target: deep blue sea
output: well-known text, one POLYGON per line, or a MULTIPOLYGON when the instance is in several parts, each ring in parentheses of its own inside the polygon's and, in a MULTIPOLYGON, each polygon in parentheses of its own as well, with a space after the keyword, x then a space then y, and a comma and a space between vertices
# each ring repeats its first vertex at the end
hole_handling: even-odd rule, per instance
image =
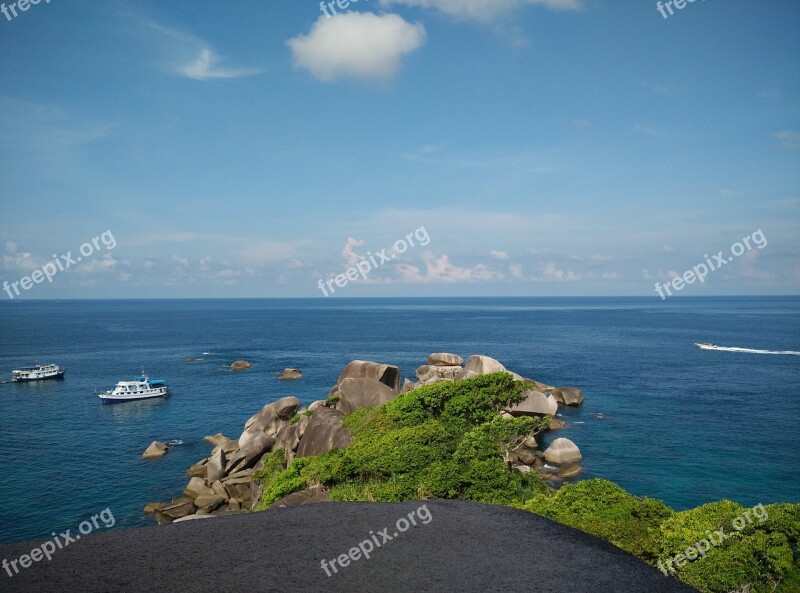
POLYGON ((432 351, 491 355, 518 373, 550 384, 582 386, 587 401, 580 409, 561 409, 568 428, 557 434, 575 440, 584 455, 584 477, 604 476, 636 494, 660 498, 678 510, 726 497, 746 505, 783 501, 800 502, 800 356, 698 350, 693 342, 775 351, 800 351, 800 297, 782 298, 676 298, 663 302, 650 298, 544 298, 18 301, 0 301, 0 379, 10 379, 11 369, 38 361, 56 363, 68 369, 65 381, 0 385, 0 459, 4 465, 0 488, 0 542, 34 538, 70 528, 108 507, 120 527, 151 523, 141 512, 145 503, 177 496, 187 481, 185 469, 210 451, 202 436, 220 431, 236 439, 246 420, 266 403, 293 393, 305 403, 324 398, 344 365, 355 358, 397 363, 408 378, 432 351), (139 374, 140 369, 170 382, 171 398, 106 406, 92 393, 139 374), (152 440, 183 439, 165 458, 146 461, 139 457, 152 440), (306 378, 286 383, 275 377, 284 366, 301 368, 306 378), (251 370, 235 374, 223 368, 238 358, 254 362, 251 370))

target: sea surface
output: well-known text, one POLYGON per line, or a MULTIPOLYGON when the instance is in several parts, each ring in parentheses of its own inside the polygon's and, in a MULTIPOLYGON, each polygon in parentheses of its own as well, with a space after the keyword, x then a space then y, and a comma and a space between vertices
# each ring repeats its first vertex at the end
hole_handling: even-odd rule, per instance
POLYGON ((411 377, 430 352, 481 353, 497 358, 511 370, 549 384, 582 386, 586 400, 583 407, 560 412, 569 426, 557 434, 575 440, 584 455, 584 477, 603 477, 618 483, 633 493, 662 499, 678 510, 725 498, 749 505, 782 501, 800 502, 800 356, 736 351, 703 351, 694 346, 695 341, 769 352, 800 351, 800 297, 777 298, 674 298, 664 302, 651 298, 546 298, 6 301, 0 302, 0 380, 10 379, 12 369, 40 360, 67 367, 66 380, 24 384, 0 384, 0 543, 47 536, 71 528, 108 507, 121 527, 150 524, 142 506, 179 495, 188 479, 184 470, 211 450, 202 436, 221 432, 236 439, 247 419, 265 404, 292 393, 306 403, 325 398, 344 364, 356 358, 399 364, 404 377, 411 377), (105 405, 92 394, 138 374, 143 369, 153 378, 167 379, 173 394, 168 399, 105 405), (140 455, 152 440, 183 440, 160 460, 141 460, 140 455), (305 379, 285 383, 275 377, 285 367, 301 368, 305 379), (254 362, 252 369, 234 374, 225 367, 238 358, 254 362))

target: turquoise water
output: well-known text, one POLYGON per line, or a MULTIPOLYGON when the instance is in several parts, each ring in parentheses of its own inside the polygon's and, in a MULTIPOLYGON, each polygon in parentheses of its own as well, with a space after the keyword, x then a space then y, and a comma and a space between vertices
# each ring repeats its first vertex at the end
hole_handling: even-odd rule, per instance
POLYGON ((185 468, 210 451, 202 436, 220 431, 236 438, 247 418, 269 401, 294 393, 305 403, 324 398, 344 364, 357 358, 396 363, 410 377, 430 352, 482 353, 498 358, 511 370, 547 383, 582 386, 587 400, 582 408, 562 410, 569 427, 559 434, 574 440, 584 453, 584 476, 609 478, 634 493, 660 498, 679 510, 725 497, 749 505, 781 501, 800 501, 800 456, 797 420, 800 415, 800 357, 700 350, 693 342, 769 350, 800 350, 800 298, 788 298, 628 299, 575 298, 194 300, 112 301, 9 301, 0 303, 0 379, 10 378, 11 369, 41 360, 68 368, 65 381, 0 385, 0 455, 6 466, 0 486, 0 542, 32 538, 72 527, 108 506, 121 526, 148 524, 141 507, 148 501, 172 498, 186 484, 185 468), (102 406, 93 389, 111 389, 118 380, 131 378, 141 370, 168 381, 174 394, 168 399, 102 406), (139 457, 150 441, 183 439, 164 459, 144 461, 139 457), (275 373, 286 367, 302 368, 305 379, 288 383, 277 380, 275 373), (253 361, 253 368, 240 374, 222 368, 237 358, 253 361))

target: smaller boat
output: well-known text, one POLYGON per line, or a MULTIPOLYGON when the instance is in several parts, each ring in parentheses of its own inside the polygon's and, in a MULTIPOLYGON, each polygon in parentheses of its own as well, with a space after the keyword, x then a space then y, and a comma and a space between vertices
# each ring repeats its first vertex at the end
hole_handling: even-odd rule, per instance
POLYGON ((712 343, 695 343, 696 346, 701 349, 708 350, 718 350, 719 348, 718 346, 712 343))
POLYGON ((131 381, 122 381, 118 382, 114 390, 95 394, 101 399, 103 403, 116 403, 165 397, 169 394, 169 390, 164 380, 151 380, 142 371, 142 375, 137 377, 131 381))
POLYGON ((58 380, 63 379, 66 369, 61 369, 58 365, 52 364, 37 364, 34 366, 28 367, 24 367, 12 371, 12 382, 27 382, 54 379, 58 380))

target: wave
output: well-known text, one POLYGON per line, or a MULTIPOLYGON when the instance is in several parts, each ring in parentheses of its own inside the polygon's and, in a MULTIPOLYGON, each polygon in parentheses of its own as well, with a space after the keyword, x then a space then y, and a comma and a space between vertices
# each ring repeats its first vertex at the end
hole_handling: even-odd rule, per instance
POLYGON ((769 350, 753 349, 734 347, 724 347, 718 346, 713 349, 715 350, 722 351, 757 354, 778 355, 791 355, 800 356, 800 352, 796 351, 773 351, 769 350))

